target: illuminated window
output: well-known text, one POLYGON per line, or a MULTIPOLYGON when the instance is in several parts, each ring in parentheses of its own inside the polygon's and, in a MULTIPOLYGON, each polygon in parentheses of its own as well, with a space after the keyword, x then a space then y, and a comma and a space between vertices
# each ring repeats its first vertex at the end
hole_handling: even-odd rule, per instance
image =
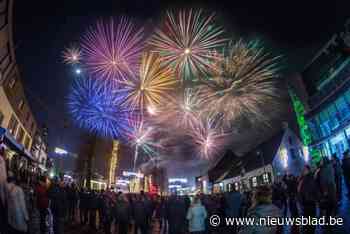
POLYGON ((30 148, 30 141, 31 141, 29 136, 27 135, 26 134, 24 145, 27 150, 31 149, 30 148))
POLYGON ((17 136, 16 138, 19 143, 22 143, 25 133, 22 127, 19 127, 18 131, 17 136))
POLYGON ((269 174, 268 173, 264 173, 262 177, 263 177, 263 183, 265 184, 269 183, 269 174))
POLYGON ((22 110, 24 105, 24 100, 23 99, 19 102, 18 107, 19 108, 17 109, 22 110))
POLYGON ((13 114, 12 116, 9 123, 8 128, 9 132, 14 136, 16 133, 18 125, 18 122, 15 116, 13 114))
POLYGON ((252 181, 251 179, 252 183, 252 187, 257 187, 257 177, 252 177, 252 181))

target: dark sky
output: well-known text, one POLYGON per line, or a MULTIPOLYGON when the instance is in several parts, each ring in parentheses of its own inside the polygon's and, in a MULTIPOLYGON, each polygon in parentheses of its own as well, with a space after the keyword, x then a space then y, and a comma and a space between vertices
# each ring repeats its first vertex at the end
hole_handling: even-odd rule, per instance
POLYGON ((134 17, 141 22, 150 22, 157 23, 160 16, 167 8, 203 8, 209 11, 215 11, 219 17, 219 21, 224 25, 233 38, 262 38, 274 53, 284 54, 284 61, 285 73, 299 71, 323 43, 329 39, 332 33, 340 29, 346 18, 350 16, 350 1, 342 1, 246 1, 226 0, 204 1, 128 0, 119 1, 115 0, 110 1, 102 0, 97 1, 81 0, 52 0, 20 1, 16 0, 14 6, 14 27, 17 59, 30 101, 39 122, 48 124, 50 131, 50 146, 58 145, 60 141, 69 151, 75 151, 80 133, 77 129, 72 126, 67 130, 63 131, 61 126, 65 119, 70 119, 65 109, 65 100, 70 82, 73 77, 72 71, 61 62, 61 51, 72 42, 77 41, 88 25, 100 18, 123 15, 134 17))

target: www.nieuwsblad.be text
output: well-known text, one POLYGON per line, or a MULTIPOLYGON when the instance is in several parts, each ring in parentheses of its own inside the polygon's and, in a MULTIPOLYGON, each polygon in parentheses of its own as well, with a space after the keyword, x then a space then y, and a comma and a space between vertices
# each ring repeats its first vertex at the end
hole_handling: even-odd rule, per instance
POLYGON ((231 217, 221 217, 217 215, 212 215, 209 219, 210 226, 217 227, 221 225, 230 226, 247 226, 245 225, 251 226, 255 225, 256 226, 282 226, 287 225, 291 226, 293 225, 300 226, 311 225, 316 226, 320 225, 321 226, 339 226, 344 224, 343 218, 339 217, 305 217, 303 216, 294 218, 288 217, 262 217, 258 218, 254 217, 239 217, 235 218, 231 217))

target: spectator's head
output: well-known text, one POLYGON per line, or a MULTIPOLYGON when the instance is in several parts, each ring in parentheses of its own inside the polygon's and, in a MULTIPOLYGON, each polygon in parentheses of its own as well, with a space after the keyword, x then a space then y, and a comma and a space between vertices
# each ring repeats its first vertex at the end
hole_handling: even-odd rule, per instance
POLYGON ((13 172, 11 171, 8 172, 7 182, 10 183, 16 183, 16 178, 13 172))
POLYGON ((349 152, 350 152, 349 150, 345 150, 347 151, 344 151, 343 156, 345 158, 349 157, 350 156, 349 152))
POLYGON ((303 175, 306 175, 310 173, 311 169, 312 168, 308 165, 305 165, 303 171, 303 175))
POLYGON ((201 202, 201 200, 199 196, 195 196, 193 200, 193 203, 194 205, 202 203, 201 202))
POLYGON ((263 186, 259 186, 256 190, 254 194, 254 199, 255 205, 264 204, 270 204, 272 201, 272 188, 271 190, 270 186, 264 185, 263 186))
POLYGON ((46 176, 40 176, 39 179, 39 184, 45 186, 46 184, 47 179, 46 176))

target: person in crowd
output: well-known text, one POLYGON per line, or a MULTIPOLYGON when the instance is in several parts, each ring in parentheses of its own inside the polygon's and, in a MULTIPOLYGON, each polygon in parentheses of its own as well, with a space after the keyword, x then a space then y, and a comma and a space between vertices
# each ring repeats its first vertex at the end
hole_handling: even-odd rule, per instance
POLYGON ((46 221, 47 210, 49 207, 49 200, 48 196, 47 179, 45 176, 43 176, 39 178, 38 184, 35 189, 37 207, 39 211, 40 217, 40 233, 43 234, 47 232, 46 221))
POLYGON ((98 208, 98 198, 96 193, 93 189, 89 195, 88 203, 89 215, 89 225, 93 230, 97 230, 96 225, 96 220, 98 208))
POLYGON ((182 197, 177 196, 173 196, 170 198, 169 205, 167 210, 167 214, 169 225, 169 234, 179 234, 184 233, 184 232, 186 228, 186 206, 184 200, 180 198, 182 197))
POLYGON ((1 144, 0 146, 0 212, 0 233, 6 233, 7 231, 7 220, 6 213, 7 215, 6 205, 7 207, 5 193, 6 189, 7 177, 7 171, 5 157, 5 149, 1 144))
POLYGON ((68 220, 72 222, 75 220, 76 212, 76 208, 78 200, 78 192, 74 183, 73 183, 69 186, 67 186, 67 190, 68 204, 68 220))
POLYGON ((288 207, 287 206, 287 197, 286 192, 283 185, 281 181, 277 181, 277 182, 273 184, 272 188, 273 192, 272 197, 273 204, 274 204, 279 208, 282 210, 283 210, 284 216, 286 216, 288 207))
POLYGON ((298 217, 297 198, 297 192, 298 182, 296 177, 290 174, 291 175, 286 175, 283 180, 286 185, 287 189, 288 202, 288 206, 291 217, 298 217))
POLYGON ((167 230, 167 218, 166 214, 167 206, 167 199, 166 197, 162 197, 160 198, 159 209, 159 217, 160 227, 159 227, 162 232, 162 229, 165 234, 167 230))
POLYGON ((137 195, 133 204, 133 214, 135 225, 135 234, 138 234, 138 230, 142 231, 141 232, 141 234, 147 234, 148 232, 148 227, 149 229, 148 222, 147 211, 145 203, 144 196, 142 195, 137 195))
MULTIPOLYGON (((316 217, 316 205, 319 199, 319 189, 315 180, 313 174, 309 165, 305 165, 298 185, 298 194, 304 217, 316 217)), ((314 234, 315 232, 315 226, 312 225, 308 225, 304 227, 305 229, 304 233, 307 234, 314 234)))
POLYGON ((125 194, 122 194, 118 196, 117 204, 115 207, 116 216, 118 219, 118 234, 128 234, 129 222, 130 222, 131 214, 131 208, 128 199, 125 194))
POLYGON ((327 157, 324 157, 320 162, 319 168, 316 170, 315 177, 318 183, 321 192, 321 196, 320 207, 323 214, 327 216, 335 215, 337 202, 336 195, 336 189, 334 171, 333 167, 330 161, 327 157))
POLYGON ((8 232, 11 234, 16 234, 25 233, 28 231, 28 227, 27 222, 29 221, 29 217, 26 205, 24 192, 20 186, 16 185, 16 181, 15 176, 9 173, 8 180, 6 187, 6 196, 7 204, 8 232))
POLYGON ((339 204, 341 200, 342 190, 342 170, 340 161, 336 154, 334 154, 332 158, 332 164, 334 172, 335 181, 336 189, 336 197, 339 204))
POLYGON ((53 183, 50 189, 49 190, 48 194, 50 201, 50 205, 52 213, 53 219, 53 226, 54 234, 63 234, 64 232, 64 223, 67 212, 68 204, 66 191, 63 180, 61 180, 56 177, 55 179, 54 177, 53 183))
POLYGON ((82 188, 79 195, 80 201, 79 205, 80 215, 80 219, 81 225, 86 225, 88 222, 88 203, 89 195, 87 190, 83 188, 82 188))
MULTIPOLYGON (((254 218, 271 217, 282 217, 282 213, 280 209, 272 203, 272 189, 268 186, 264 185, 257 188, 254 194, 252 207, 248 210, 248 217, 254 218)), ((239 231, 239 234, 273 234, 280 233, 279 226, 265 225, 267 226, 251 225, 240 226, 242 227, 239 231)))
POLYGON ((348 150, 346 151, 345 151, 343 156, 342 163, 343 174, 344 178, 345 184, 347 188, 348 193, 347 194, 350 199, 350 151, 348 150))
POLYGON ((112 210, 114 207, 114 200, 108 190, 102 195, 102 213, 101 217, 103 225, 102 224, 105 234, 110 234, 111 232, 111 224, 113 220, 113 214, 112 210))
MULTIPOLYGON (((232 190, 224 195, 222 207, 224 208, 224 213, 226 217, 238 217, 241 215, 240 214, 242 203, 243 198, 241 193, 235 188, 232 189, 232 190)), ((236 233, 236 227, 230 227, 231 231, 234 233, 236 233)))
POLYGON ((195 197, 192 204, 189 208, 186 217, 189 222, 188 223, 188 231, 192 234, 203 234, 206 229, 205 221, 207 217, 207 212, 205 208, 201 203, 201 201, 199 197, 195 197))

